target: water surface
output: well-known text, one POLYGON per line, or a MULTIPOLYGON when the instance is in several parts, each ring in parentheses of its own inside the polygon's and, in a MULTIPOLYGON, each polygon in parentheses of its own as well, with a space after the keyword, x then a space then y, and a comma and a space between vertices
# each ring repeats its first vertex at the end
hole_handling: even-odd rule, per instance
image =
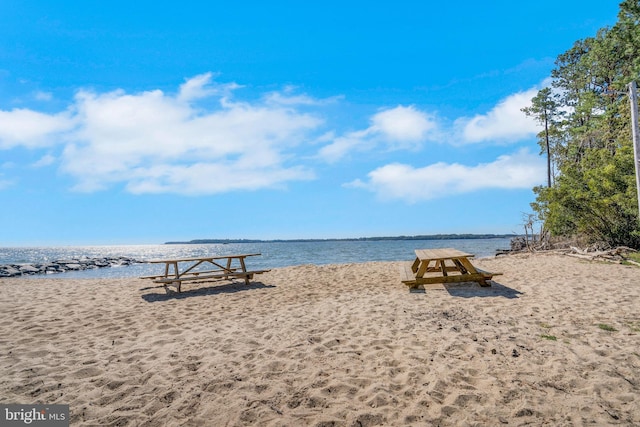
MULTIPOLYGON (((261 256, 248 258, 247 263, 249 269, 267 269, 297 265, 312 264, 316 265, 331 264, 358 263, 372 261, 390 261, 411 260, 414 256, 414 249, 431 248, 446 248, 450 247, 482 257, 493 256, 497 250, 510 248, 510 238, 493 238, 487 239, 418 240, 348 241, 278 242, 210 244, 144 245, 100 246, 46 247, 0 248, 0 264, 41 263, 59 260, 86 257, 90 258, 123 256, 143 261, 155 259, 167 259, 245 253, 261 253, 261 256)), ((130 266, 106 268, 47 275, 37 277, 74 278, 111 278, 134 277, 159 273, 163 267, 156 264, 140 264, 130 266)))

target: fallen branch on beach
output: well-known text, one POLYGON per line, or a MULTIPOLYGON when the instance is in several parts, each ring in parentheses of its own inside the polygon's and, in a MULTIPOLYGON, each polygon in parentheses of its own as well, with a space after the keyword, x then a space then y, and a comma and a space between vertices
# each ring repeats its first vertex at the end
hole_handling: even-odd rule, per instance
POLYGON ((603 250, 594 247, 583 249, 573 246, 566 248, 536 250, 535 248, 530 248, 526 250, 510 251, 502 251, 496 254, 499 255, 515 254, 524 253, 553 254, 564 255, 590 261, 600 261, 618 263, 629 263, 640 267, 640 263, 630 259, 627 254, 639 252, 634 249, 624 246, 603 250))
POLYGON ((606 250, 589 251, 588 249, 581 249, 574 246, 570 247, 571 252, 566 253, 567 256, 584 259, 592 261, 603 261, 620 263, 623 262, 628 262, 633 264, 640 265, 634 261, 628 259, 627 254, 633 252, 637 252, 634 249, 622 246, 606 250))

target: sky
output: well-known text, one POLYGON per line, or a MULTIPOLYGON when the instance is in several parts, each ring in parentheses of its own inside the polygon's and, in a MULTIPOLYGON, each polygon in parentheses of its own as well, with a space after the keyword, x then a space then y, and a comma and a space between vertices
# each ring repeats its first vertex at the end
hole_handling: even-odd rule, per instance
POLYGON ((580 40, 616 23, 619 2, 606 0, 446 2, 416 1, 181 1, 0 1, 0 246, 149 244, 207 238, 254 239, 337 238, 458 233, 519 233, 534 196, 532 187, 545 184, 546 170, 536 136, 541 127, 520 111, 548 81, 556 57, 580 40))

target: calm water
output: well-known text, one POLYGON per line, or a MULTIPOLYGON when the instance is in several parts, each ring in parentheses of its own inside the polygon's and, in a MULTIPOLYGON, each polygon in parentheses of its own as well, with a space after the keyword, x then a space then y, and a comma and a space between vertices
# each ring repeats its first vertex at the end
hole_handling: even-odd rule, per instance
MULTIPOLYGON (((387 261, 410 260, 414 257, 414 250, 422 248, 443 248, 452 247, 482 257, 493 256, 498 249, 508 249, 510 245, 510 238, 490 239, 366 241, 312 242, 286 242, 186 245, 138 245, 114 246, 0 248, 0 264, 39 263, 72 258, 114 257, 123 256, 141 260, 164 259, 260 252, 262 256, 247 259, 247 264, 250 269, 264 269, 309 264, 321 265, 328 264, 357 263, 371 261, 387 261)), ((37 277, 64 278, 111 278, 134 277, 159 273, 163 266, 149 264, 141 264, 130 266, 98 269, 42 276, 37 277)))

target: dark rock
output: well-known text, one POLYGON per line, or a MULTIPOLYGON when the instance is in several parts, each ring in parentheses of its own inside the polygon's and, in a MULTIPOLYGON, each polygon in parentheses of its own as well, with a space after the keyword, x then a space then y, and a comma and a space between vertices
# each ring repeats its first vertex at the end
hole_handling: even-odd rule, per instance
POLYGON ((25 265, 21 265, 19 268, 20 272, 24 274, 32 274, 39 273, 40 271, 40 269, 32 265, 26 264, 25 265))
POLYGON ((3 277, 9 277, 20 276, 22 273, 17 269, 11 266, 2 266, 0 269, 0 276, 3 277))
POLYGON ((82 257, 77 259, 63 260, 59 260, 42 264, 24 264, 16 265, 12 264, 4 265, 0 265, 0 277, 13 277, 26 275, 43 274, 49 274, 72 271, 119 266, 127 266, 133 264, 145 262, 126 257, 104 258, 92 258, 82 257))

